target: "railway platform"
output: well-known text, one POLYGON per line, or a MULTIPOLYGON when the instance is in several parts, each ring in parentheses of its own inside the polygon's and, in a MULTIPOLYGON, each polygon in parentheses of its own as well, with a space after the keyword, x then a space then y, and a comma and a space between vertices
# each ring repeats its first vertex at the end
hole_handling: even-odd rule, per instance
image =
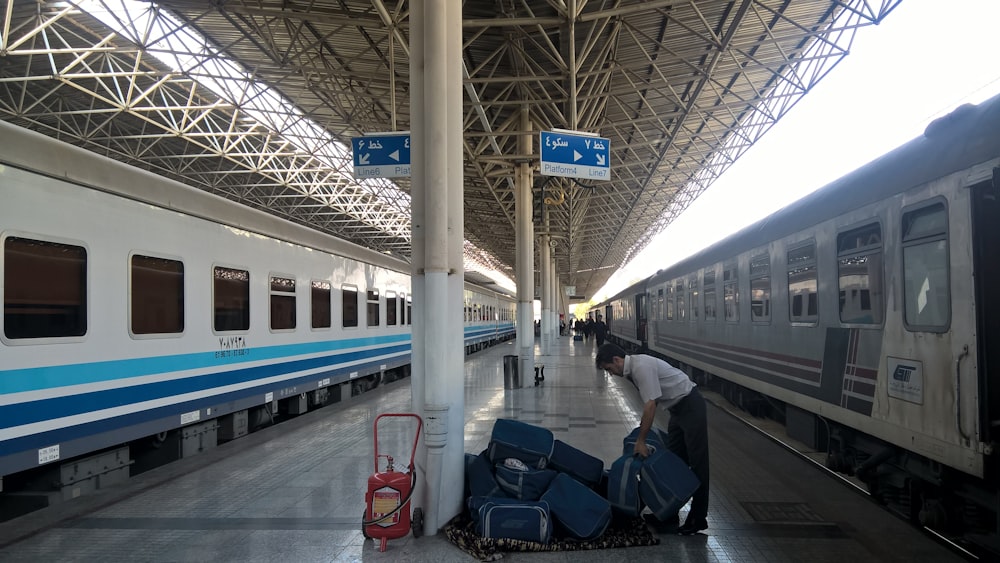
MULTIPOLYGON (((401 380, 345 402, 325 407, 222 445, 214 450, 142 473, 125 483, 0 524, 0 561, 130 562, 247 561, 251 562, 404 561, 462 562, 480 560, 448 539, 444 533, 389 540, 385 553, 361 532, 367 478, 373 473, 373 420, 381 413, 410 411, 410 380, 401 380)), ((707 530, 694 536, 656 535, 657 545, 608 549, 543 552, 503 552, 492 555, 511 561, 589 562, 608 561, 862 562, 962 561, 961 557, 849 488, 731 414, 724 399, 707 392, 712 482, 707 530)), ((465 452, 477 453, 486 447, 494 421, 501 416, 551 428, 556 437, 610 463, 620 454, 622 438, 639 422, 638 398, 628 382, 593 368, 594 340, 578 342, 565 335, 555 344, 556 354, 535 359, 546 368, 542 385, 504 390, 503 355, 514 353, 514 344, 502 344, 466 357, 465 452)))

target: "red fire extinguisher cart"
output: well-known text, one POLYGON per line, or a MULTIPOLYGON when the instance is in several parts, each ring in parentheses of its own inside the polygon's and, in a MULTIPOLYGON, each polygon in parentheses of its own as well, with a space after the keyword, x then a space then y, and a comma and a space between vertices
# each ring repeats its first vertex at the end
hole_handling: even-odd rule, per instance
POLYGON ((422 427, 422 420, 418 415, 406 413, 398 414, 387 413, 377 416, 374 422, 374 457, 375 473, 369 477, 366 495, 366 505, 363 521, 363 535, 367 538, 381 539, 380 552, 386 551, 387 540, 404 537, 412 530, 416 538, 422 534, 423 516, 420 508, 415 509, 411 521, 410 502, 416 484, 416 472, 414 462, 415 453, 422 427), (388 417, 408 417, 416 419, 417 425, 408 471, 396 471, 393 456, 379 454, 378 426, 380 420, 388 417), (386 466, 384 471, 380 472, 380 458, 386 458, 386 466))

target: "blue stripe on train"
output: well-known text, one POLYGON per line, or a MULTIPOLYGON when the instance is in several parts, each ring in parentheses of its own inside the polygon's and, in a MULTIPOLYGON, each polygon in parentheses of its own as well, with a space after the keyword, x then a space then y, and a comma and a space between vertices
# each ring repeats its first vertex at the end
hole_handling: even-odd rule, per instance
MULTIPOLYGON (((347 372, 334 369, 329 372, 296 378, 271 385, 262 385, 152 409, 147 409, 128 414, 30 435, 0 442, 0 457, 21 451, 36 449, 80 438, 131 426, 208 407, 219 404, 237 400, 254 395, 260 395, 263 403, 263 394, 278 387, 285 388, 304 384, 329 375, 335 371, 347 372)), ((379 361, 367 365, 371 366, 383 363, 379 361)), ((357 369, 353 365, 350 370, 357 369)))
POLYGON ((48 399, 43 399, 0 407, 0 419, 5 427, 16 426, 166 397, 207 390, 223 386, 237 384, 294 372, 332 366, 371 358, 375 356, 410 352, 410 344, 271 364, 250 368, 225 371, 168 381, 151 383, 48 399))
POLYGON ((168 356, 150 357, 11 370, 0 370, 0 394, 14 393, 106 381, 117 379, 212 367, 227 363, 273 359, 362 347, 376 346, 411 341, 410 333, 394 335, 253 348, 245 348, 251 355, 232 356, 232 360, 218 356, 228 350, 168 356))

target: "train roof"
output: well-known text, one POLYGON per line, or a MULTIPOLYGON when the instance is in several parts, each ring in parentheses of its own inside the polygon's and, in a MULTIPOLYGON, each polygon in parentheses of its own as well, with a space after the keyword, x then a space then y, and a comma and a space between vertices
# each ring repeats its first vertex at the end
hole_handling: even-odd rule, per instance
POLYGON ((641 282, 643 286, 647 283, 684 274, 702 266, 727 260, 742 252, 760 247, 831 218, 1000 156, 1000 95, 976 105, 966 104, 928 125, 923 135, 876 159, 720 241, 660 271, 641 282))

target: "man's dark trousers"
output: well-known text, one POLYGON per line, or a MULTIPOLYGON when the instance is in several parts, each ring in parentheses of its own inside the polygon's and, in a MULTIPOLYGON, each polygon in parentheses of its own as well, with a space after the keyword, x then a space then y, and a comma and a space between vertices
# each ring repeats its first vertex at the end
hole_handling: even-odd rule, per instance
POLYGON ((707 515, 709 492, 709 459, 706 410, 705 401, 696 386, 685 398, 668 409, 670 413, 667 432, 667 448, 687 463, 701 484, 694 494, 687 520, 693 522, 705 519, 707 515))

